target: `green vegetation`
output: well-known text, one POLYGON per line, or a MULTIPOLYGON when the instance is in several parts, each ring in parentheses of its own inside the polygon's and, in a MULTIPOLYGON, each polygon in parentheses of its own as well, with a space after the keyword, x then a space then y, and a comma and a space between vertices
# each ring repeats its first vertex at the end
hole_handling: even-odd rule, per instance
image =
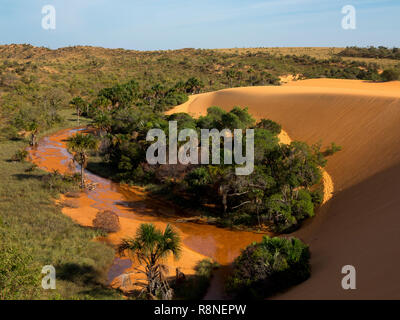
POLYGON ((385 69, 381 75, 382 80, 385 81, 392 81, 399 80, 400 78, 400 68, 399 70, 391 69, 385 69))
MULTIPOLYGON (((123 297, 116 291, 109 289, 105 286, 107 271, 114 258, 114 250, 104 244, 92 240, 96 237, 102 235, 99 231, 83 228, 61 213, 60 208, 56 207, 53 197, 61 193, 76 189, 76 180, 71 182, 72 177, 63 177, 57 173, 48 174, 36 168, 27 162, 16 162, 10 161, 13 154, 27 146, 29 141, 19 138, 19 140, 1 141, 0 160, 0 200, 0 299, 114 299, 123 297), (53 265, 57 272, 57 290, 43 290, 41 286, 42 275, 41 270, 44 265, 53 265), (57 179, 57 183, 47 181, 57 179)), ((72 113, 63 111, 59 117, 67 119, 71 118, 72 113)), ((62 126, 67 127, 73 126, 72 122, 65 121, 62 126)), ((41 135, 50 133, 42 131, 41 135)))
POLYGON ((80 183, 81 188, 85 188, 84 173, 84 169, 86 166, 88 159, 88 152, 90 151, 97 150, 98 142, 94 136, 90 134, 82 134, 78 133, 72 137, 68 141, 67 146, 70 151, 74 153, 74 160, 80 165, 81 177, 81 185, 80 183))
POLYGON ((76 111, 77 117, 78 127, 80 124, 80 116, 87 106, 87 105, 84 100, 80 97, 75 97, 70 101, 70 105, 74 107, 76 111))
MULTIPOLYGON (((110 178, 132 184, 157 185, 160 193, 167 194, 182 205, 189 204, 198 208, 203 208, 207 213, 216 216, 220 224, 227 226, 241 225, 262 228, 269 228, 276 232, 289 232, 298 227, 303 220, 314 215, 315 207, 319 205, 321 198, 315 191, 321 181, 322 174, 320 168, 325 166, 326 162, 325 156, 330 156, 341 149, 334 144, 323 153, 319 144, 311 146, 301 142, 294 142, 289 145, 280 145, 278 137, 282 126, 268 119, 263 119, 257 124, 246 108, 234 107, 231 111, 227 112, 218 107, 209 107, 207 115, 196 119, 185 113, 178 113, 167 116, 159 112, 159 108, 148 106, 123 107, 121 102, 126 95, 115 94, 113 106, 108 111, 91 109, 95 125, 107 133, 101 135, 101 153, 104 161, 89 166, 92 171, 104 174, 106 167, 110 178), (146 158, 146 152, 150 144, 146 139, 149 129, 159 128, 168 133, 168 121, 176 121, 179 129, 192 128, 198 132, 202 129, 244 129, 253 128, 255 132, 255 170, 250 176, 237 176, 235 173, 236 165, 148 165, 146 158), (104 124, 99 124, 99 118, 104 120, 104 124)), ((140 96, 140 87, 136 85, 130 96, 140 96)), ((224 163, 224 154, 221 150, 220 163, 224 163)), ((223 151, 223 138, 217 141, 223 151)), ((104 89, 98 94, 101 95, 110 89, 104 89)))
MULTIPOLYGON (((400 48, 389 48, 381 46, 377 47, 370 46, 372 47, 348 47, 336 55, 340 57, 365 58, 378 59, 382 61, 383 59, 395 61, 400 59, 400 48)), ((372 80, 392 81, 399 80, 400 76, 400 63, 395 64, 393 63, 389 66, 386 64, 384 65, 385 69, 380 75, 380 77, 373 76, 371 79, 372 80)), ((366 71, 367 74, 370 71, 366 71)))
POLYGON ((213 270, 220 268, 219 264, 209 259, 204 259, 199 261, 195 268, 195 275, 185 276, 183 280, 178 278, 169 282, 174 292, 174 299, 183 300, 201 300, 205 295, 209 287, 212 276, 213 270))
POLYGON ((400 60, 400 48, 389 48, 382 46, 377 47, 371 46, 369 47, 348 47, 339 53, 338 54, 339 56, 348 57, 357 57, 370 58, 389 59, 393 59, 400 60))
POLYGON ((166 301, 173 298, 173 290, 171 290, 167 281, 166 276, 167 267, 161 261, 171 254, 178 259, 181 251, 181 240, 179 234, 168 224, 164 232, 158 231, 153 224, 141 224, 137 230, 136 237, 129 239, 124 239, 117 249, 121 255, 127 254, 133 261, 137 261, 141 267, 134 267, 135 272, 145 276, 144 282, 138 280, 133 284, 143 288, 139 294, 142 295, 144 293, 146 298, 155 299, 159 297, 166 301))
POLYGON ((228 280, 227 287, 228 291, 238 297, 249 299, 262 299, 280 291, 287 289, 304 281, 309 277, 311 272, 309 263, 310 253, 307 245, 295 238, 274 238, 264 237, 260 243, 254 243, 248 246, 234 262, 234 268, 232 276, 228 280))
POLYGON ((28 151, 24 150, 26 149, 20 149, 22 150, 17 150, 15 154, 11 157, 11 161, 13 161, 24 162, 26 159, 28 155, 28 151))

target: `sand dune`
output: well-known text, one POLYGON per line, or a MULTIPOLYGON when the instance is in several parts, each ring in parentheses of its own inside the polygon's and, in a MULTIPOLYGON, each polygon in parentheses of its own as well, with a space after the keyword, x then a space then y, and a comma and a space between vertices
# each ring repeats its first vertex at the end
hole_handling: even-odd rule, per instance
POLYGON ((256 118, 269 118, 280 123, 292 139, 315 143, 322 140, 324 146, 334 142, 343 147, 342 151, 331 158, 326 169, 332 178, 335 185, 334 197, 322 208, 316 218, 306 223, 296 235, 311 245, 313 274, 309 280, 281 295, 277 298, 294 299, 387 299, 400 298, 400 250, 398 244, 400 237, 400 151, 400 82, 382 83, 370 83, 362 81, 318 79, 292 82, 280 87, 255 87, 231 89, 191 96, 188 102, 176 108, 170 112, 187 112, 196 116, 204 114, 209 106, 217 105, 225 109, 229 109, 234 106, 247 106, 256 118), (357 291, 346 291, 341 288, 342 265, 355 265, 357 272, 357 291))

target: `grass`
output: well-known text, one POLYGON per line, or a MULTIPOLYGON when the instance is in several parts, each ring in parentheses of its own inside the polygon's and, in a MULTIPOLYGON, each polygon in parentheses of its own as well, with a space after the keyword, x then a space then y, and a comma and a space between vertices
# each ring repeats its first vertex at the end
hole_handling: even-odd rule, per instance
MULTIPOLYGON (((122 297, 120 293, 105 286, 106 271, 113 261, 114 255, 114 250, 104 244, 92 240, 101 234, 98 231, 82 227, 73 222, 70 218, 62 214, 60 208, 56 206, 50 190, 43 183, 42 178, 46 173, 38 169, 30 170, 32 165, 28 162, 11 162, 10 158, 19 150, 27 145, 26 141, 5 141, 0 143, 0 178, 2 182, 0 186, 0 245, 2 254, 0 264, 0 274, 7 272, 5 277, 0 277, 0 299, 114 299, 122 297), (52 265, 56 268, 57 276, 56 290, 44 290, 41 286, 41 268, 46 265, 52 265)), ((64 110, 60 113, 66 118, 65 123, 41 135, 48 134, 64 127, 72 127, 76 125, 75 119, 71 110, 64 110)))

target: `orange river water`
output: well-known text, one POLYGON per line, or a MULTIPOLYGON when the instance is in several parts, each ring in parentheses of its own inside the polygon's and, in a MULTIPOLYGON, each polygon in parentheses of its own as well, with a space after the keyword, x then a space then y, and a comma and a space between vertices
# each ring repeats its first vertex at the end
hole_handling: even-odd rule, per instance
MULTIPOLYGON (((201 259, 210 258, 222 265, 220 270, 215 273, 208 292, 205 298, 224 298, 223 285, 229 267, 233 261, 248 244, 261 240, 263 234, 225 229, 210 225, 190 223, 178 223, 176 219, 189 216, 188 213, 168 203, 149 196, 142 188, 123 185, 98 176, 86 170, 86 179, 97 185, 94 190, 81 192, 78 197, 69 198, 63 195, 57 202, 63 207, 62 212, 81 225, 90 227, 98 211, 103 210, 113 210, 120 218, 121 230, 115 233, 110 233, 105 239, 96 239, 116 246, 124 238, 134 237, 137 227, 142 223, 152 223, 162 230, 169 223, 180 233, 183 243, 181 258, 177 260, 170 258, 165 263, 169 268, 169 275, 174 277, 176 267, 187 275, 194 274, 194 267, 201 259)), ((57 169, 61 174, 79 169, 73 164, 72 155, 66 150, 66 141, 68 137, 83 129, 67 129, 41 139, 37 147, 29 150, 31 160, 40 168, 50 172, 57 169)), ((116 257, 108 272, 108 280, 110 285, 125 290, 129 290, 130 282, 123 281, 125 273, 132 269, 132 261, 126 258, 116 257)))

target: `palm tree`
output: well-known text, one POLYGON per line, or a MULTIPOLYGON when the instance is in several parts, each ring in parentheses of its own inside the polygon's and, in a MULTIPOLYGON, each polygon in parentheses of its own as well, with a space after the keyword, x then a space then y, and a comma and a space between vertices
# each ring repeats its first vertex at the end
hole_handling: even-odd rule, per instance
POLYGON ((159 99, 164 96, 165 92, 165 88, 159 83, 157 83, 151 87, 151 89, 154 93, 156 99, 159 99))
POLYGON ((128 251, 132 259, 137 261, 143 268, 135 268, 136 273, 144 274, 146 278, 141 280, 147 281, 145 283, 138 281, 134 284, 143 288, 142 292, 145 291, 149 296, 153 298, 160 293, 165 297, 171 297, 171 291, 165 279, 166 266, 161 263, 165 258, 172 254, 175 258, 179 258, 181 250, 181 240, 179 235, 168 223, 164 232, 157 230, 153 224, 141 224, 136 233, 136 238, 124 239, 118 248, 118 252, 123 256, 128 251))
POLYGON ((74 106, 76 109, 78 125, 80 124, 80 116, 86 105, 85 101, 80 97, 75 97, 70 101, 70 105, 74 106))
POLYGON ((83 134, 78 133, 72 137, 68 141, 67 146, 69 150, 71 150, 74 154, 74 159, 81 167, 81 188, 84 188, 84 168, 86 167, 88 158, 89 156, 88 152, 92 150, 96 150, 98 146, 98 142, 93 135, 89 134, 83 134))
POLYGON ((35 121, 33 121, 29 123, 27 127, 27 130, 31 132, 30 139, 30 146, 34 146, 36 142, 36 137, 38 133, 39 129, 39 126, 37 122, 35 121))
POLYGON ((231 88, 232 86, 232 81, 235 77, 236 75, 236 71, 234 70, 227 70, 225 74, 228 80, 229 80, 230 86, 231 88))
POLYGON ((185 85, 187 93, 191 93, 192 94, 196 93, 200 93, 201 88, 205 87, 201 80, 198 79, 194 77, 193 77, 189 79, 188 79, 185 85))
POLYGON ((111 131, 111 119, 108 113, 103 112, 99 112, 95 117, 92 122, 92 125, 99 130, 100 137, 101 135, 102 137, 104 131, 105 132, 107 133, 111 131))

